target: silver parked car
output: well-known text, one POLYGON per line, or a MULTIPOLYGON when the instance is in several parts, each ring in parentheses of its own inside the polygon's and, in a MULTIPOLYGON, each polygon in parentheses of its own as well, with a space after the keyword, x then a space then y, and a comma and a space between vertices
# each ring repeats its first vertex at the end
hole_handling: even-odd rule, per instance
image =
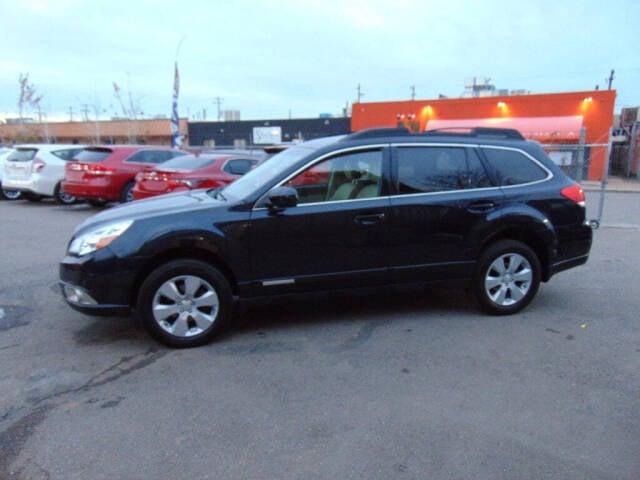
POLYGON ((4 168, 3 189, 20 191, 28 200, 38 201, 45 196, 54 197, 60 204, 71 204, 77 201, 75 197, 65 194, 61 188, 61 184, 65 176, 65 164, 84 148, 84 145, 70 144, 30 144, 16 146, 13 152, 6 158, 4 168))

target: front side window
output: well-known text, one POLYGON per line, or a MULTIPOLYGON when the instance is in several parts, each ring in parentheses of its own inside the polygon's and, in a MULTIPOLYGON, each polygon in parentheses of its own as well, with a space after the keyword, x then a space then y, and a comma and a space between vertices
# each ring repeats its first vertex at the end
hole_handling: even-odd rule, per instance
POLYGON ((298 191, 299 204, 321 202, 350 200, 376 197, 380 195, 383 157, 381 149, 346 153, 324 160, 307 169, 286 183, 298 191))
POLYGON ((397 175, 398 179, 397 188, 399 194, 414 194, 477 188, 483 188, 493 186, 479 158, 473 149, 457 147, 428 147, 417 146, 397 148, 397 175))
POLYGON ((513 150, 490 148, 484 148, 483 152, 489 163, 500 186, 506 186, 530 183, 542 180, 548 176, 548 172, 522 153, 518 151, 513 150))

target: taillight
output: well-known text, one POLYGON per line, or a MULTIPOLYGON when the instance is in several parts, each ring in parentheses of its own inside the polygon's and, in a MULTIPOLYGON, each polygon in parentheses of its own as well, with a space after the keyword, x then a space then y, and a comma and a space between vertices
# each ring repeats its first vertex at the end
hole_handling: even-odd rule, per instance
POLYGON ((166 181, 169 186, 174 188, 179 187, 185 186, 190 189, 197 188, 199 184, 201 184, 205 179, 188 179, 172 178, 168 178, 166 181))
POLYGON ((105 176, 112 175, 115 173, 115 169, 101 164, 89 164, 86 168, 86 175, 105 176))
POLYGON ((86 164, 76 163, 67 163, 66 165, 66 169, 70 171, 82 171, 86 170, 87 166, 86 164))
POLYGON ((580 185, 575 184, 568 187, 563 188, 560 193, 565 197, 581 206, 585 206, 585 197, 584 192, 580 185))
POLYGON ((32 163, 32 172, 35 173, 42 171, 46 165, 46 163, 42 160, 38 158, 35 158, 32 163))

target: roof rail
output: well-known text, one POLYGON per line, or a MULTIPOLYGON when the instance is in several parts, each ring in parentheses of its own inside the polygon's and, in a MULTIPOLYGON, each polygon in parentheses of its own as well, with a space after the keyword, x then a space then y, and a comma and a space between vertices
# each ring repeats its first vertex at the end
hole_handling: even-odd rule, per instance
POLYGON ((362 130, 352 133, 343 138, 341 141, 347 141, 363 139, 380 137, 403 136, 408 136, 412 134, 407 128, 401 127, 396 128, 390 127, 384 127, 382 128, 374 128, 362 130))
POLYGON ((525 138, 517 129, 501 128, 479 127, 452 127, 448 128, 444 128, 424 131, 421 135, 434 136, 444 136, 442 135, 477 137, 484 137, 500 139, 525 140, 525 138))

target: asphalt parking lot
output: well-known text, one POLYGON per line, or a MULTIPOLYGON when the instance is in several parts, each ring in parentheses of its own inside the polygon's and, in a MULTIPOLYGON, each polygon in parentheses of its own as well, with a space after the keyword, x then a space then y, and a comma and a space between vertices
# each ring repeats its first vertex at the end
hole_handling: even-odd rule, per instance
MULTIPOLYGON (((210 345, 190 350, 170 350, 153 341, 140 326, 126 319, 90 319, 68 308, 57 290, 57 266, 74 226, 96 210, 84 205, 63 207, 52 203, 0 202, 3 230, 0 253, 0 480, 9 479, 493 479, 594 479, 637 480, 640 476, 640 300, 640 193, 607 193, 602 222, 587 265, 560 274, 543 286, 531 306, 512 317, 485 317, 462 292, 441 290, 316 298, 256 306, 240 313, 232 330, 210 345)), ((598 192, 588 192, 590 219, 596 215, 598 192)))

